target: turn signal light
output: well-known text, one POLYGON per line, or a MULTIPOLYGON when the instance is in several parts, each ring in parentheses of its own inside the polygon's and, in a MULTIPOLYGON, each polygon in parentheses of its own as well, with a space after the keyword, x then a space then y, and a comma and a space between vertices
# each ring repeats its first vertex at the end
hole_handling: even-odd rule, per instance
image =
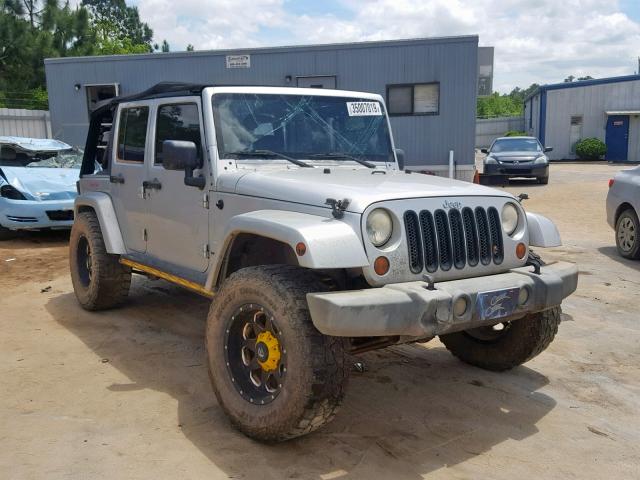
POLYGON ((525 257, 526 253, 526 245, 523 243, 518 243, 516 247, 516 255, 519 259, 523 259, 525 257))
POLYGON ((611 179, 609 179, 608 186, 610 188, 612 187, 615 181, 613 178, 611 179))
POLYGON ((390 266, 389 260, 385 257, 381 256, 376 258, 374 262, 374 270, 377 275, 382 276, 386 274, 389 270, 390 266))
POLYGON ((296 245, 296 252, 298 256, 303 256, 306 252, 306 245, 302 242, 298 242, 296 245))

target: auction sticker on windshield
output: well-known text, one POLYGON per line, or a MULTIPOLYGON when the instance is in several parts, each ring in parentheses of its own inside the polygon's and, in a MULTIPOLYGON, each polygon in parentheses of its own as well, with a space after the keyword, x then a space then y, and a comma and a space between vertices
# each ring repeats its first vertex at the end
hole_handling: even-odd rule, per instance
POLYGON ((346 102, 347 107, 349 116, 381 116, 382 114, 379 102, 346 102))

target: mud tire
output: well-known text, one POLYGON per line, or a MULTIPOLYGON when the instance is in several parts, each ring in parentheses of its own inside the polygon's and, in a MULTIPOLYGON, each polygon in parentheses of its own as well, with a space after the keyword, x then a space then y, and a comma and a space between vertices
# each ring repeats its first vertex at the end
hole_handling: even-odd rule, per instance
POLYGON ((323 335, 312 325, 305 294, 326 289, 309 270, 285 265, 271 265, 245 268, 234 273, 226 280, 212 303, 207 320, 206 343, 209 373, 213 389, 220 405, 235 427, 251 438, 268 442, 281 441, 304 435, 322 427, 333 419, 343 399, 349 371, 344 352, 345 343, 342 338, 323 335), (263 405, 254 404, 240 395, 227 365, 225 332, 234 312, 244 304, 258 304, 272 313, 279 329, 287 357, 286 375, 283 379, 281 390, 273 400, 263 405))
POLYGON ((561 308, 558 306, 545 311, 532 314, 522 319, 510 322, 509 327, 497 338, 491 341, 481 340, 464 331, 440 336, 440 340, 451 353, 462 361, 471 365, 491 371, 505 371, 529 361, 546 349, 555 337, 561 317, 561 308))
POLYGON ((119 256, 107 253, 98 219, 94 212, 82 212, 77 215, 71 231, 70 240, 70 271, 75 294, 81 306, 87 310, 94 311, 112 308, 121 304, 127 298, 131 281, 131 268, 119 263, 119 256), (90 275, 86 262, 88 257, 90 261, 90 275))

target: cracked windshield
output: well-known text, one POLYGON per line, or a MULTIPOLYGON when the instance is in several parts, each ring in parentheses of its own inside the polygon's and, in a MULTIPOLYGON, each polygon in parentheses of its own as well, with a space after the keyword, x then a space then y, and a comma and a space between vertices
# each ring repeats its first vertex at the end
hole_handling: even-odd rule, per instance
POLYGON ((313 160, 355 162, 373 168, 369 162, 394 162, 389 134, 383 106, 378 102, 371 99, 302 95, 251 94, 231 93, 214 95, 213 102, 220 158, 249 159, 275 159, 289 161, 303 167, 313 160))

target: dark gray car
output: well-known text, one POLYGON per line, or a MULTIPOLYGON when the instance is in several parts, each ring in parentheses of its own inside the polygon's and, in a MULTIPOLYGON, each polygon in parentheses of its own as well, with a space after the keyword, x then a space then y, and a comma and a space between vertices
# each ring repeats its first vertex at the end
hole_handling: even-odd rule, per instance
POLYGON ((484 161, 484 175, 502 176, 507 178, 520 177, 534 177, 542 184, 547 184, 549 176, 549 162, 545 153, 551 151, 551 147, 543 147, 535 137, 517 136, 519 137, 500 137, 495 140, 489 149, 480 150, 488 155, 484 161))
POLYGON ((608 224, 615 230, 616 243, 619 254, 625 258, 640 259, 640 239, 638 235, 640 231, 640 223, 638 217, 640 210, 640 166, 632 169, 619 172, 614 178, 609 181, 609 190, 606 201, 607 217, 608 224))

